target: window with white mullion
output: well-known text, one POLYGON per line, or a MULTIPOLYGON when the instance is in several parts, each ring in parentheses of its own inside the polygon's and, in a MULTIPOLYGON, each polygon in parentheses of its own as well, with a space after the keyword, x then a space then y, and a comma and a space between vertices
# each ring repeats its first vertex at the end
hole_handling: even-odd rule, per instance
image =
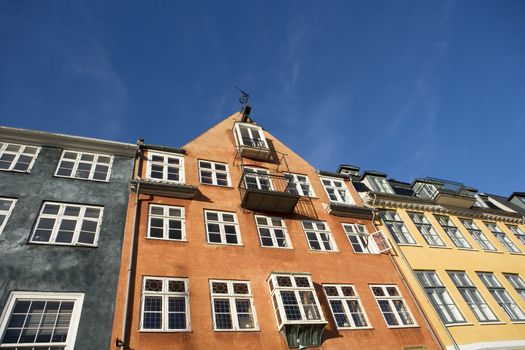
POLYGON ((257 330, 258 327, 251 289, 250 282, 246 281, 214 280, 210 280, 210 289, 212 306, 214 330, 219 331, 250 331, 257 330))
POLYGON ((524 313, 493 274, 489 272, 477 272, 478 276, 498 304, 507 315, 512 321, 525 321, 525 315, 524 313))
POLYGON ((496 238, 504 247, 508 252, 515 253, 520 253, 521 251, 514 244, 509 238, 499 227, 496 223, 490 222, 484 222, 487 227, 493 234, 496 238))
POLYGON ((170 206, 164 205, 150 204, 149 211, 148 232, 147 237, 155 239, 176 240, 185 240, 185 223, 184 214, 185 212, 183 207, 170 206))
POLYGON ((261 127, 252 124, 244 123, 236 123, 235 130, 236 128, 236 134, 239 146, 246 146, 258 148, 263 148, 267 150, 268 146, 261 127))
POLYGON ((244 175, 244 180, 246 189, 253 189, 270 191, 273 190, 273 185, 271 179, 270 179, 268 170, 264 169, 257 168, 251 167, 243 167, 244 175))
POLYGON ((389 327, 406 327, 415 326, 416 324, 412 315, 398 289, 396 285, 370 285, 371 291, 388 326, 389 327))
POLYGON ((328 302, 338 329, 348 329, 365 328, 369 327, 369 323, 359 298, 353 285, 337 285, 333 284, 327 285, 323 284, 323 289, 327 298, 328 302))
POLYGON ((235 213, 205 210, 205 223, 207 235, 207 242, 214 244, 238 245, 242 244, 238 225, 236 215, 235 213))
POLYGON ((3 230, 6 225, 9 218, 15 206, 16 200, 11 198, 0 197, 0 234, 2 234, 3 230))
POLYGON ((311 250, 328 251, 336 251, 337 249, 331 233, 326 223, 321 221, 316 221, 302 220, 301 223, 307 239, 309 246, 311 250))
POLYGON ((342 223, 343 228, 352 247, 352 248, 355 253, 370 253, 375 254, 380 253, 374 239, 368 232, 365 225, 357 224, 352 224, 342 223))
POLYGON ((156 181, 164 181, 178 183, 184 183, 184 158, 178 155, 167 153, 148 151, 147 156, 147 178, 156 181))
POLYGON ((79 152, 64 150, 56 170, 55 175, 54 176, 107 182, 109 180, 113 161, 113 156, 83 152, 79 152))
POLYGON ((228 164, 222 163, 209 161, 199 160, 199 168, 200 182, 204 184, 208 184, 220 186, 231 186, 231 182, 228 168, 228 164))
POLYGON ((395 241, 399 244, 416 244, 416 243, 412 236, 411 236, 404 223, 397 212, 393 211, 386 210, 380 212, 380 215, 386 227, 387 227, 395 241))
POLYGON ((284 248, 291 248, 290 238, 289 237, 286 226, 283 219, 276 217, 270 217, 255 215, 255 219, 257 228, 259 235, 261 246, 265 247, 284 248))
POLYGON ((165 331, 170 332, 185 331, 189 331, 189 304, 188 279, 184 278, 178 278, 156 277, 145 276, 143 279, 141 312, 141 331, 165 331))
POLYGON ((515 237, 519 240, 525 245, 525 233, 520 227, 516 225, 512 225, 508 224, 507 226, 511 232, 515 235, 515 237))
POLYGON ((490 308, 485 300, 471 281, 467 274, 463 271, 449 271, 448 273, 452 281, 475 316, 480 323, 485 322, 495 322, 499 320, 490 308))
POLYGON ((291 193, 296 194, 303 196, 315 197, 315 193, 311 185, 307 176, 305 175, 289 173, 285 173, 285 176, 288 181, 289 186, 287 190, 291 193))
POLYGON ((30 240, 33 243, 42 243, 62 245, 85 245, 96 246, 98 238, 103 212, 103 207, 80 205, 64 203, 50 202, 44 202, 32 234, 30 240))
POLYGON ((446 245, 444 243, 424 214, 420 213, 411 212, 408 213, 414 224, 425 240, 429 246, 439 246, 441 247, 446 245))
POLYGON ((367 183, 371 186, 373 191, 383 193, 388 193, 393 194, 394 192, 386 178, 377 176, 373 176, 367 175, 369 176, 366 176, 367 183))
POLYGON ((19 172, 30 172, 31 169, 40 151, 40 147, 0 142, 0 170, 19 172))
POLYGON ((436 215, 436 218, 445 232, 452 241, 456 247, 470 249, 472 247, 465 238, 448 216, 440 216, 436 215))
POLYGON ((319 177, 327 194, 331 202, 341 203, 346 204, 355 204, 345 184, 343 179, 339 179, 326 177, 319 177))
POLYGON ((477 226, 473 221, 474 220, 466 219, 460 219, 460 220, 464 226, 469 232, 473 238, 483 250, 492 251, 496 251, 496 249, 493 245, 487 238, 484 234, 477 226))
POLYGON ((439 316, 445 324, 465 323, 466 321, 462 314, 460 312, 455 303, 448 293, 435 271, 416 271, 416 275, 439 316))
POLYGON ((504 275, 509 282, 520 296, 524 301, 525 299, 525 283, 521 277, 517 274, 505 273, 504 275))

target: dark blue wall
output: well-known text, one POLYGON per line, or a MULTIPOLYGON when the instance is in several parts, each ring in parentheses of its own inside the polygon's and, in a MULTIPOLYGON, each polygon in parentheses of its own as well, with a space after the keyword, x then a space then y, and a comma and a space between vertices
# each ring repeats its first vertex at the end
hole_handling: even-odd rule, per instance
POLYGON ((133 158, 115 156, 109 183, 53 177, 62 149, 43 146, 30 174, 0 171, 0 196, 18 198, 16 205, 0 237, 0 310, 2 310, 11 291, 81 292, 85 295, 75 348, 77 350, 97 350, 108 349, 110 344, 121 250, 133 163, 133 158), (43 201, 53 201, 105 206, 97 248, 32 244, 27 242, 43 201))

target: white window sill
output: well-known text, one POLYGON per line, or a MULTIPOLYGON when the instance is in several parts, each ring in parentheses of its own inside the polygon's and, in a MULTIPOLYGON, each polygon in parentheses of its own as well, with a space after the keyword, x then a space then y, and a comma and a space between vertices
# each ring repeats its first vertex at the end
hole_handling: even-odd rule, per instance
POLYGON ((387 328, 392 329, 398 329, 415 328, 419 328, 421 327, 417 324, 413 324, 415 325, 409 325, 393 326, 388 326, 387 324, 387 328))
POLYGON ((481 250, 484 252, 489 253, 504 254, 504 252, 496 250, 481 250))
POLYGON ((397 243, 398 246, 415 247, 423 247, 423 245, 415 243, 397 243))
POLYGON ((208 186, 213 187, 217 187, 227 189, 234 189, 234 187, 230 185, 226 186, 222 185, 218 185, 214 184, 204 183, 200 182, 200 185, 208 186))
POLYGON ((183 243, 188 243, 188 240, 186 239, 179 240, 177 239, 159 238, 154 237, 150 237, 146 236, 146 238, 147 240, 158 241, 178 242, 183 243))
POLYGON ((525 253, 520 252, 522 253, 510 252, 509 253, 509 254, 514 255, 521 255, 521 256, 525 255, 525 253))
POLYGON ((346 331, 354 331, 367 330, 371 330, 375 329, 375 328, 371 326, 369 327, 337 327, 336 326, 337 330, 346 331))
POLYGON ((262 246, 261 244, 261 248, 265 248, 279 250, 292 250, 295 248, 291 247, 284 247, 268 246, 262 246))
POLYGON ((216 246, 225 246, 238 247, 242 247, 245 245, 243 244, 230 244, 226 243, 210 242, 205 242, 209 245, 216 246))
POLYGON ((466 251, 470 251, 475 252, 480 250, 472 248, 471 248, 455 247, 459 250, 466 251))
POLYGON ((321 250, 311 249, 310 247, 309 251, 311 252, 318 253, 339 253, 339 250, 321 250))
POLYGON ((26 243, 28 244, 41 245, 60 246, 64 247, 87 248, 98 248, 98 245, 94 244, 95 245, 81 244, 70 244, 64 243, 46 242, 42 242, 30 241, 26 243))
POLYGON ((5 169, 0 169, 0 171, 9 172, 17 173, 22 174, 30 174, 30 170, 25 171, 13 170, 15 169, 11 170, 5 169))
POLYGON ((192 330, 191 329, 179 330, 166 330, 148 329, 139 329, 139 332, 142 333, 185 333, 192 332, 192 330))
POLYGON ((102 183, 108 183, 111 181, 107 180, 92 179, 86 178, 80 178, 71 176, 67 176, 55 175, 53 176, 57 178, 62 178, 74 180, 90 181, 102 183))
POLYGON ((463 323, 456 323, 446 324, 446 327, 450 327, 465 326, 473 326, 474 324, 470 322, 465 322, 463 323))
POLYGON ((525 324, 525 320, 520 320, 522 321, 511 321, 512 324, 525 324))
POLYGON ((506 324, 506 322, 500 321, 493 321, 489 322, 479 322, 481 326, 482 325, 499 325, 506 324))
POLYGON ((427 247, 431 248, 442 249, 453 249, 452 247, 446 246, 442 246, 430 245, 427 247))
POLYGON ((260 332, 260 328, 258 326, 257 328, 247 329, 213 329, 214 332, 260 332))

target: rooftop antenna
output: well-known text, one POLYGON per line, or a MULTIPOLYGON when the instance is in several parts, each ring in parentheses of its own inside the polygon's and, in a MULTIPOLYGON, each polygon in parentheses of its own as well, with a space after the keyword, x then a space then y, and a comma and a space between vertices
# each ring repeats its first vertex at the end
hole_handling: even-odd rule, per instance
POLYGON ((251 122, 251 120, 249 117, 249 115, 251 111, 251 107, 247 104, 249 99, 249 94, 244 91, 238 87, 236 85, 235 88, 239 90, 241 94, 239 98, 239 101, 242 105, 241 110, 242 117, 241 118, 241 122, 251 122))

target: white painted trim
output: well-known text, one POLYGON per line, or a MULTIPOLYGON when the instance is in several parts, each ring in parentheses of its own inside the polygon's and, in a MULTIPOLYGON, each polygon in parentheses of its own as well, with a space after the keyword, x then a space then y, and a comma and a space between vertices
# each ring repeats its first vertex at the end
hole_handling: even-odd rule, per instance
MULTIPOLYGON (((523 349, 525 346, 525 339, 521 340, 510 340, 506 341, 482 342, 477 343, 463 344, 459 345, 459 350, 500 350, 523 349)), ((447 346, 447 350, 456 350, 456 347, 452 345, 447 346)))
POLYGON ((4 212, 6 216, 2 224, 0 224, 0 235, 2 234, 5 227, 10 217, 11 216, 17 201, 17 199, 13 198, 4 197, 0 197, 0 200, 12 201, 11 202, 10 208, 6 211, 2 211, 3 214, 4 212))

